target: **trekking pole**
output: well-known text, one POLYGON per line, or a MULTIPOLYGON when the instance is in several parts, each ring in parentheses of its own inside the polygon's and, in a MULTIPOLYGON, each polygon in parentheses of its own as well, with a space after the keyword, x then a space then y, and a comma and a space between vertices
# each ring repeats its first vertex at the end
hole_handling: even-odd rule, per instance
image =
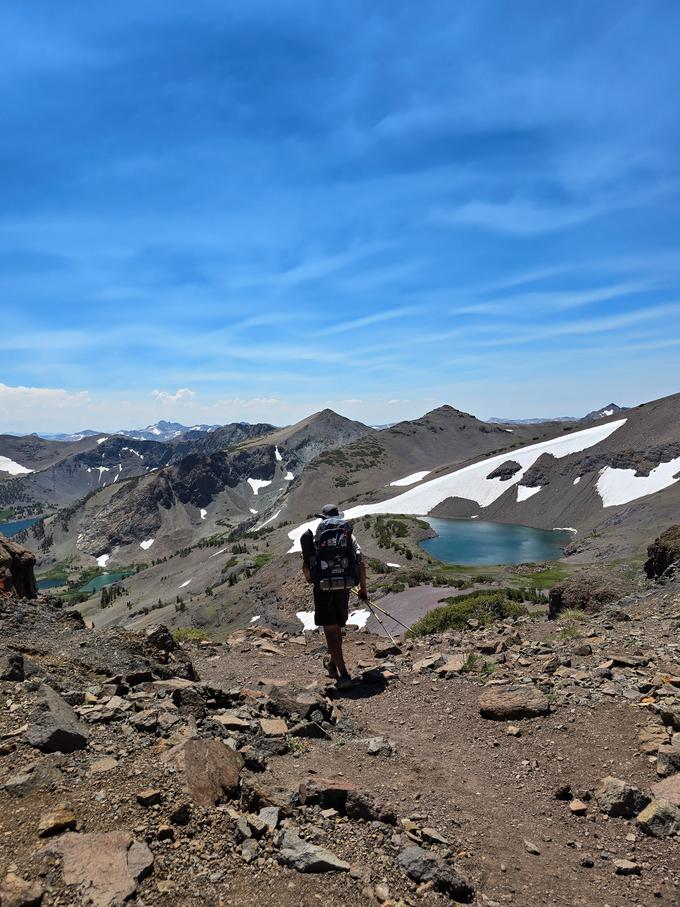
POLYGON ((368 606, 386 634, 390 639, 395 647, 401 652, 401 648, 389 631, 387 629, 379 614, 374 608, 372 604, 369 600, 365 600, 368 606))
MULTIPOLYGON (((373 602, 370 602, 368 598, 364 599, 359 599, 369 604, 373 608, 379 610, 383 614, 401 626, 408 632, 410 628, 389 612, 380 606, 373 602)), ((358 597, 358 588, 354 587, 352 590, 358 597)))

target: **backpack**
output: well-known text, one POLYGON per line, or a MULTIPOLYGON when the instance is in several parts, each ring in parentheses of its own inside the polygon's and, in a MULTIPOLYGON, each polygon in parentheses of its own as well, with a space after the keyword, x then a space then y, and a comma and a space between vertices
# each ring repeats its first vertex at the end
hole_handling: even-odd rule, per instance
POLYGON ((310 564, 314 584, 323 591, 351 589, 358 581, 359 563, 355 553, 350 524, 341 517, 330 517, 321 521, 316 531, 314 539, 314 555, 310 564))

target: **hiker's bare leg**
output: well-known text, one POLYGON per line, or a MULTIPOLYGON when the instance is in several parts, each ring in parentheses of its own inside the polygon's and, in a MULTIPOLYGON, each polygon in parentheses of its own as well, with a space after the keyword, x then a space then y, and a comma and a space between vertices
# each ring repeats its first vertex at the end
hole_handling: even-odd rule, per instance
POLYGON ((342 629, 337 625, 330 625, 323 628, 325 634, 328 650, 334 664, 340 674, 347 673, 342 650, 342 629))

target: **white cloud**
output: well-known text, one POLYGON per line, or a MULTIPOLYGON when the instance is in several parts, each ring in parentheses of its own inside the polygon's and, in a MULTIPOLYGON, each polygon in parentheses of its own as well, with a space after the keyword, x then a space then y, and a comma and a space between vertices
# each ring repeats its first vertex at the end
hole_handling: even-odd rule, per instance
POLYGON ((187 388, 180 388, 173 394, 167 391, 153 390, 151 395, 164 403, 175 403, 195 397, 195 392, 187 388))
POLYGON ((87 391, 69 392, 63 389, 57 388, 14 386, 10 386, 0 383, 0 404, 6 412, 19 409, 24 406, 33 408, 54 407, 61 408, 76 407, 89 402, 89 395, 87 391))

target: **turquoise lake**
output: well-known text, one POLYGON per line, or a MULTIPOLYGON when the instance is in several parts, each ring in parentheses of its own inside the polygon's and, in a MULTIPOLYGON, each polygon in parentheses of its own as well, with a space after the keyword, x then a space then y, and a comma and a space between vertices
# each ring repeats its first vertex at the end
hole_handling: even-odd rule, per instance
POLYGON ((38 522, 40 518, 36 517, 37 518, 30 518, 13 522, 0 523, 0 532, 8 538, 28 528, 38 522))
POLYGON ((428 554, 447 564, 476 565, 509 564, 554 560, 562 556, 562 548, 574 537, 571 532, 543 530, 512 524, 503 524, 478 520, 446 519, 423 517, 438 534, 435 538, 425 540, 420 544, 428 554))
POLYGON ((95 592, 100 590, 106 586, 110 585, 128 577, 130 573, 121 573, 108 573, 97 576, 81 587, 79 591, 84 592, 95 592))

